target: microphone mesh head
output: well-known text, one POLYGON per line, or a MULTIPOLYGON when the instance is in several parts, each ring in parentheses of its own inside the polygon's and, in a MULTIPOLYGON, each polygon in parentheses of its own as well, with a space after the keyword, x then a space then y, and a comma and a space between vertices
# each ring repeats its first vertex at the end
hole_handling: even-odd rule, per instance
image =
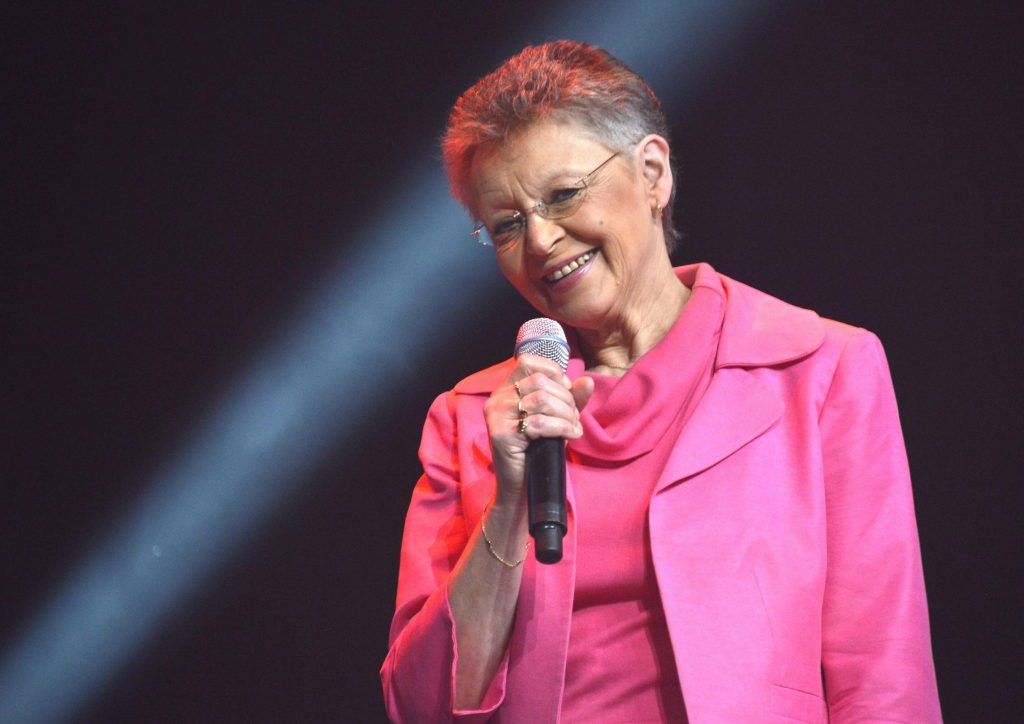
POLYGON ((514 353, 516 357, 523 353, 533 354, 553 361, 559 364, 563 371, 567 369, 569 354, 569 348, 564 331, 557 321, 546 318, 537 318, 525 322, 520 328, 516 341, 514 353))

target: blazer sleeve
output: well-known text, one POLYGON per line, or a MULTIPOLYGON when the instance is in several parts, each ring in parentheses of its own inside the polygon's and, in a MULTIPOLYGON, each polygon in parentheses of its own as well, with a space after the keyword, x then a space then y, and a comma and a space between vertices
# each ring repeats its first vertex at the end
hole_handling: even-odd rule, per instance
POLYGON ((459 485, 460 475, 454 414, 455 394, 450 392, 438 397, 429 411, 420 448, 424 472, 415 487, 406 520, 401 553, 396 608, 389 637, 389 651, 380 672, 387 712, 393 722, 484 722, 503 701, 508 662, 507 652, 479 709, 469 711, 453 710, 456 665, 458 658, 455 626, 448 599, 448 579, 468 540, 468 531, 460 503, 459 485))
POLYGON ((861 328, 851 334, 841 354, 820 415, 826 495, 827 563, 823 608, 823 675, 831 722, 895 721, 920 723, 941 721, 930 641, 927 607, 908 465, 888 366, 879 339, 861 328))

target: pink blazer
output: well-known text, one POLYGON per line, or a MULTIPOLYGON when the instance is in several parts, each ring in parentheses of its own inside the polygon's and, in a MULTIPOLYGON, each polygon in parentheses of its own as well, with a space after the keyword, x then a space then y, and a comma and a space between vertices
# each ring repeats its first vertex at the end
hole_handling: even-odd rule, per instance
MULTIPOLYGON (((649 523, 653 560, 690 722, 941 722, 931 651, 925 594, 907 462, 889 373, 880 343, 873 334, 819 317, 722 276, 727 303, 714 374, 708 390, 677 440, 649 505, 649 523)), ((527 557, 509 650, 479 712, 452 712, 456 647, 445 582, 495 487, 481 405, 508 374, 510 360, 466 378, 435 401, 428 415, 420 452, 425 474, 416 485, 406 523, 390 650, 381 671, 387 710, 394 721, 557 722, 562 691, 572 606, 575 557, 572 479, 568 479, 569 527, 562 563, 546 567, 527 557)), ((676 270, 684 283, 693 284, 695 265, 676 270)))

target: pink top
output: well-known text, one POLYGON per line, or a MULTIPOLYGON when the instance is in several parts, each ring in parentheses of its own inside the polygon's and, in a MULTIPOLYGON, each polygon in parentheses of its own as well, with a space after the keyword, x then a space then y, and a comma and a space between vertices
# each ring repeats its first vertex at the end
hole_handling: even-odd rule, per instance
POLYGON ((568 460, 575 487, 574 520, 578 530, 576 580, 561 718, 564 722, 686 722, 685 710, 651 556, 647 517, 649 500, 672 445, 711 380, 725 302, 720 281, 709 266, 697 274, 691 297, 666 337, 621 377, 592 374, 596 389, 582 415, 586 436, 568 445, 568 460))

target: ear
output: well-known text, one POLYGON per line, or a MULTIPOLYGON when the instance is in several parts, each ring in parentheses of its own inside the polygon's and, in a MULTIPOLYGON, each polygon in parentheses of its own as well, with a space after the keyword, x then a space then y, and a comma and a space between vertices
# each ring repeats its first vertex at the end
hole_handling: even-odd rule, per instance
POLYGON ((667 206, 670 200, 674 181, 670 161, 670 149, 667 140, 658 134, 651 134, 642 139, 638 145, 642 169, 645 190, 650 196, 652 205, 656 204, 663 208, 667 206))

